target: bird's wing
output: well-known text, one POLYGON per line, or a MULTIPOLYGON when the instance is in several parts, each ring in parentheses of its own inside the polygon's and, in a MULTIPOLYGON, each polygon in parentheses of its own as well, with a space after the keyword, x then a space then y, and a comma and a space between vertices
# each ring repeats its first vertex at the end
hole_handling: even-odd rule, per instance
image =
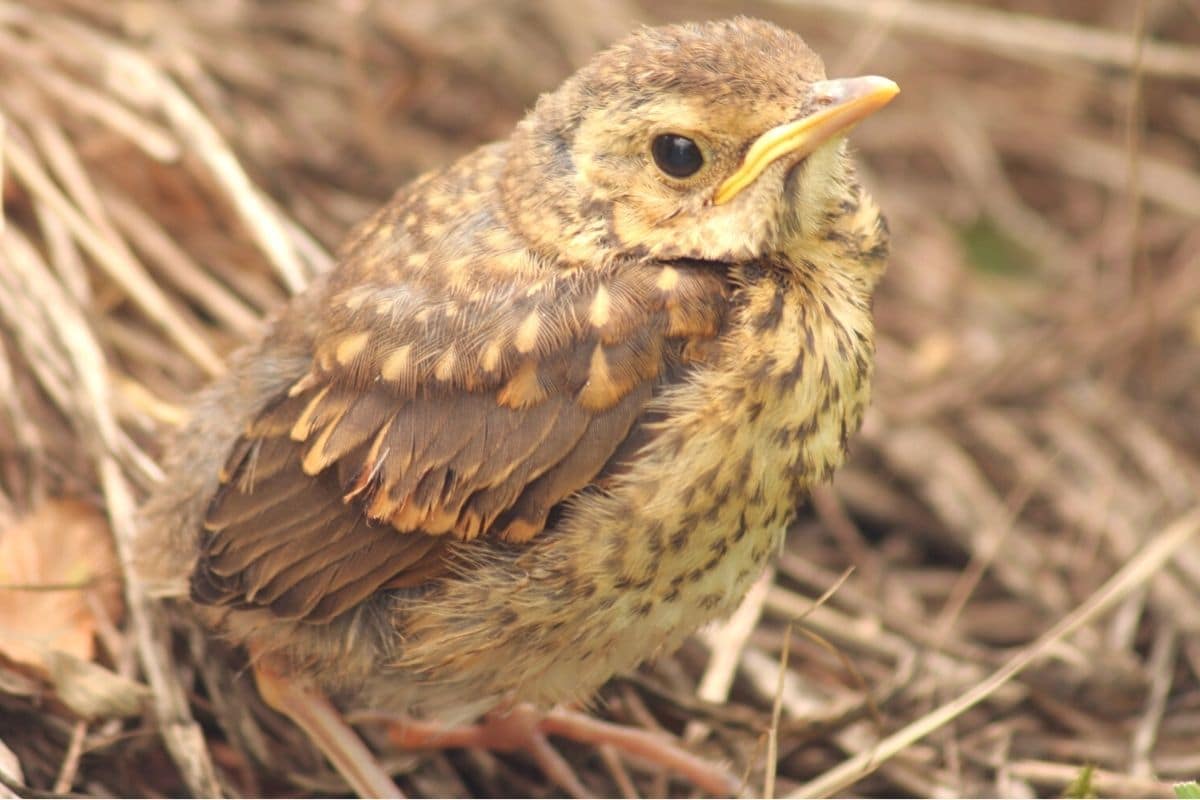
POLYGON ((551 509, 604 473, 657 389, 719 333, 730 291, 724 277, 707 266, 640 264, 600 274, 583 271, 556 275, 529 288, 457 292, 414 285, 358 286, 331 293, 327 331, 315 342, 311 371, 250 421, 233 449, 208 512, 192 584, 193 598, 204 604, 267 607, 283 618, 329 621, 380 589, 416 585, 446 572, 448 542, 486 536, 514 543, 527 542, 546 526, 551 509))

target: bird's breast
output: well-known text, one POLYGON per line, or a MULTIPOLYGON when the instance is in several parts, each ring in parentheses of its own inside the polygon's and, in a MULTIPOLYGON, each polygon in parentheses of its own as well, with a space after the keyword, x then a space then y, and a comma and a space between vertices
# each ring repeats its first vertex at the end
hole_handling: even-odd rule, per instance
POLYGON ((608 491, 583 495, 568 513, 552 543, 529 554, 529 590, 561 601, 534 604, 547 609, 538 631, 565 630, 564 645, 526 690, 537 694, 532 699, 551 702, 590 691, 614 672, 631 668, 654 651, 675 646, 700 625, 732 610, 777 550, 802 494, 814 483, 828 478, 844 457, 847 438, 858 426, 867 400, 872 344, 868 305, 851 287, 812 282, 770 281, 748 288, 716 361, 693 374, 687 382, 668 389, 659 401, 663 416, 653 437, 608 491))
POLYGON ((871 329, 867 301, 836 282, 772 279, 738 289, 741 296, 714 359, 662 393, 649 440, 604 490, 586 490, 571 503, 555 528, 511 559, 502 559, 438 593, 438 636, 426 638, 408 627, 402 660, 450 694, 471 687, 488 686, 497 694, 544 704, 585 697, 615 672, 629 669, 655 651, 675 646, 700 625, 733 609, 779 547, 799 500, 810 485, 829 476, 843 458, 847 436, 858 426, 866 401, 871 359, 871 329))

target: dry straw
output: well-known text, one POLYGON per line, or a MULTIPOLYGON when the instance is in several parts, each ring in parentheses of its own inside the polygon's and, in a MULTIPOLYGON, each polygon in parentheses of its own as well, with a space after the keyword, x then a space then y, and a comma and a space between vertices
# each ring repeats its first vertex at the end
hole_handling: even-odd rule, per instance
MULTIPOLYGON (((604 691, 598 712, 653 733, 683 736, 703 758, 727 760, 756 793, 769 773, 775 794, 1020 795, 1060 793, 1088 763, 1097 793, 1170 795, 1170 783, 1200 774, 1200 546, 1193 535, 1200 506, 1200 160, 1200 14, 1193 3, 1031 0, 1020 13, 931 0, 775 0, 748 7, 802 31, 835 70, 887 73, 906 89, 901 101, 854 134, 866 176, 891 218, 895 259, 875 308, 880 330, 876 400, 846 470, 802 512, 774 574, 737 617, 604 691)), ((186 395, 222 369, 227 352, 256 335, 263 317, 330 264, 342 235, 408 177, 506 132, 535 97, 632 24, 696 13, 665 0, 637 4, 525 2, 276 3, 247 0, 0 0, 0 536, 53 497, 80 497, 105 513, 121 564, 128 567, 136 506, 156 478, 160 433, 183 418, 186 395)), ((219 646, 170 624, 137 583, 126 580, 124 616, 97 623, 98 657, 87 668, 40 674, 0 659, 0 787, 83 795, 337 793, 345 790, 306 743, 240 693, 246 675, 224 668, 219 646)), ((409 792, 429 795, 544 794, 548 787, 520 756, 454 752, 430 756, 398 779, 409 792)), ((565 748, 587 794, 686 794, 688 787, 608 752, 565 748)), ((713 14, 749 9, 720 1, 704 7, 713 14)), ((404 759, 376 741, 385 763, 404 759)))

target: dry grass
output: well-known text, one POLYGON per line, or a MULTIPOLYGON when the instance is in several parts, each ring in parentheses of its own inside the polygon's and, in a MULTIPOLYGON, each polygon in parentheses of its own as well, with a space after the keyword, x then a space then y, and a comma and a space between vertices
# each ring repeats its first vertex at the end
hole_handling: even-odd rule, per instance
MULTIPOLYGON (((1186 0, 1012 0, 983 4, 903 0, 776 0, 754 4, 548 0, 276 3, 241 0, 0 0, 0 165, 4 225, 0 248, 0 537, 53 498, 79 498, 107 514, 120 562, 127 565, 134 507, 156 478, 156 441, 190 391, 221 371, 224 355, 257 332, 262 317, 323 268, 344 232, 414 174, 506 132, 536 96, 633 23, 753 12, 799 29, 826 58, 830 73, 881 72, 904 86, 903 100, 855 134, 867 175, 892 223, 895 259, 876 306, 880 332, 877 399, 847 468, 804 510, 773 575, 729 624, 604 689, 604 714, 639 727, 669 730, 746 774, 753 793, 769 778, 778 794, 1057 796, 1090 764, 1090 789, 1102 795, 1170 795, 1170 782, 1200 775, 1200 334, 1200 5, 1186 0)), ((118 795, 338 793, 307 747, 278 726, 263 727, 275 760, 265 767, 237 750, 213 676, 132 583, 120 618, 105 617, 94 599, 112 573, 42 590, 82 592, 95 612, 96 656, 35 669, 0 656, 0 793, 118 795)), ((523 757, 454 751, 433 757, 399 780, 415 794, 554 794, 523 757)), ((594 793, 686 794, 689 788, 607 754, 567 744, 563 750, 594 793)))

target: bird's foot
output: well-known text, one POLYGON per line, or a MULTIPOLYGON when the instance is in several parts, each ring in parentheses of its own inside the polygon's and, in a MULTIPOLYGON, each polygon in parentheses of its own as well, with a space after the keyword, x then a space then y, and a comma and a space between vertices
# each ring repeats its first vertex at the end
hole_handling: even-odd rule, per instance
POLYGON ((406 749, 436 749, 474 747, 500 752, 524 750, 531 755, 546 775, 564 790, 576 797, 592 796, 569 765, 548 740, 549 735, 559 736, 590 744, 611 746, 638 761, 669 770, 681 775, 706 793, 719 796, 737 796, 741 782, 720 765, 705 760, 685 749, 682 744, 663 735, 601 721, 582 713, 561 708, 541 713, 525 703, 510 709, 492 712, 478 724, 448 727, 429 722, 413 721, 395 722, 389 730, 393 744, 406 749))
MULTIPOLYGON (((612 747, 639 762, 675 772, 706 793, 717 796, 737 796, 741 783, 722 766, 705 760, 685 749, 682 744, 664 735, 602 721, 582 713, 560 707, 543 713, 524 703, 508 709, 490 713, 478 724, 448 727, 432 722, 393 719, 388 730, 392 743, 405 750, 465 748, 475 747, 498 752, 527 751, 548 778, 574 797, 592 797, 569 764, 550 742, 548 736, 559 736, 584 743, 612 747)), ((400 797, 404 796, 350 726, 320 692, 260 661, 253 667, 257 685, 262 698, 304 730, 360 797, 400 797)))

